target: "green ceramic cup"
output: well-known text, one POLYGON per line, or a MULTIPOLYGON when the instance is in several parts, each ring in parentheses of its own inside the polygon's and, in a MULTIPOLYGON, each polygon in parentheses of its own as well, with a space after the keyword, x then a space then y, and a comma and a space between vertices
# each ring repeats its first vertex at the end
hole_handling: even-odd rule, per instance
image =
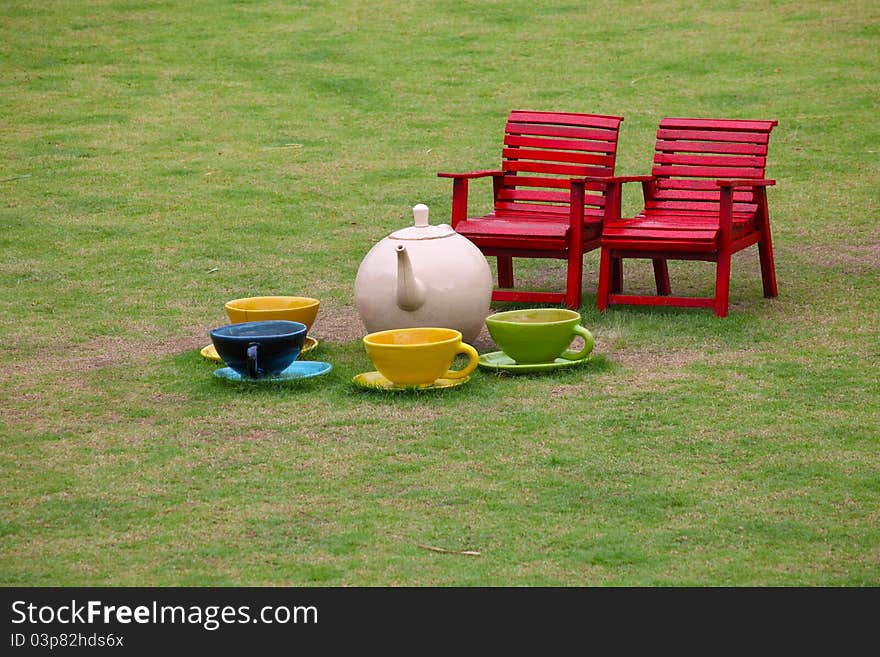
POLYGON ((493 314, 486 319, 486 324, 491 337, 502 351, 518 363, 527 364, 552 362, 559 357, 574 361, 584 358, 593 350, 594 340, 592 334, 580 324, 581 317, 579 313, 571 310, 554 308, 537 308, 524 310, 514 310, 493 314), (567 349, 577 334, 581 336, 585 343, 581 350, 576 352, 567 349))

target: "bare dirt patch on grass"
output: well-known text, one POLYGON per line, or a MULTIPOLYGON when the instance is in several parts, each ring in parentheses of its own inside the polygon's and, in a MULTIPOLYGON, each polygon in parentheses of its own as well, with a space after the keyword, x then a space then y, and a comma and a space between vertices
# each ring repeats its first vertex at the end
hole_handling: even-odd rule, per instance
POLYGON ((82 372, 109 366, 129 364, 151 357, 181 353, 203 347, 211 341, 203 327, 183 329, 180 334, 165 337, 157 341, 125 338, 121 337, 97 338, 90 342, 82 356, 71 358, 67 360, 71 370, 82 372))
POLYGON ((564 398, 574 396, 581 396, 589 393, 604 392, 611 388, 618 389, 623 386, 631 390, 652 390, 657 389, 667 382, 682 378, 688 365, 705 359, 707 354, 693 350, 664 351, 657 349, 617 349, 609 342, 597 336, 594 353, 602 355, 623 369, 613 379, 592 377, 586 378, 581 382, 554 386, 550 391, 550 395, 555 398, 564 398))
POLYGON ((344 305, 322 304, 317 317, 310 333, 319 340, 325 340, 331 342, 347 343, 362 338, 367 332, 364 325, 354 307, 344 305))
POLYGON ((229 436, 229 440, 247 442, 258 442, 275 439, 279 432, 272 430, 254 429, 249 431, 242 433, 229 436))
POLYGON ((638 377, 648 374, 655 378, 664 374, 675 372, 692 363, 705 358, 705 354, 701 352, 690 350, 667 351, 651 349, 641 349, 635 350, 630 348, 625 350, 610 350, 605 354, 612 360, 627 369, 632 376, 638 377))
POLYGON ((880 270, 880 241, 862 244, 803 245, 799 250, 802 257, 819 266, 826 267, 840 268, 847 274, 863 273, 880 270))
POLYGON ((67 373, 82 373, 106 367, 135 363, 145 359, 180 353, 203 347, 211 341, 204 326, 183 328, 175 334, 155 338, 148 334, 141 338, 134 338, 118 336, 102 336, 94 337, 84 344, 72 345, 59 342, 47 348, 46 358, 24 360, 11 370, 0 372, 0 382, 4 383, 12 379, 29 379, 35 376, 43 377, 50 374, 67 373))

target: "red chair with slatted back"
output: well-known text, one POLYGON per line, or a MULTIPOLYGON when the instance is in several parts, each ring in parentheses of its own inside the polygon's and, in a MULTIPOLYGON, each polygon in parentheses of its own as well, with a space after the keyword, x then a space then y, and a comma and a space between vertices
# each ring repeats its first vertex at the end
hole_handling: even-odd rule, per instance
POLYGON ((661 121, 657 135, 652 176, 616 177, 604 180, 608 187, 609 208, 620 208, 621 185, 626 182, 641 182, 645 200, 644 209, 633 218, 606 217, 602 237, 597 307, 602 311, 610 304, 712 307, 719 318, 728 313, 731 255, 752 245, 758 246, 765 298, 776 297, 777 291, 766 191, 775 181, 765 179, 765 164, 770 133, 777 121, 667 118, 661 121), (715 297, 703 298, 671 296, 666 260, 703 260, 716 262, 715 297), (648 258, 653 260, 658 292, 657 296, 624 295, 622 261, 628 258, 648 258))
POLYGON ((566 259, 568 263, 566 293, 558 293, 514 290, 494 290, 492 300, 565 304, 575 310, 581 303, 583 253, 598 248, 605 209, 605 185, 595 180, 587 182, 586 177, 603 177, 613 175, 621 117, 587 114, 521 111, 511 111, 506 125, 501 170, 437 174, 453 179, 452 227, 477 245, 485 255, 497 257, 499 288, 513 288, 513 257, 566 259), (482 177, 493 178, 494 211, 484 216, 468 217, 468 181, 482 177))

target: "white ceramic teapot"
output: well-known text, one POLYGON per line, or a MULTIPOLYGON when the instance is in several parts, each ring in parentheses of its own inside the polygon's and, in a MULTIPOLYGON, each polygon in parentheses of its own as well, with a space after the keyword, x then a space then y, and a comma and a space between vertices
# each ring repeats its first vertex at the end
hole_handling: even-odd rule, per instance
POLYGON ((465 342, 472 342, 480 331, 489 312, 493 283, 490 269, 485 257, 473 243, 457 233, 447 224, 431 226, 428 219, 429 207, 419 203, 413 209, 415 225, 396 231, 375 245, 367 254, 360 265, 355 282, 355 300, 359 314, 369 332, 396 328, 427 327, 451 328, 460 331, 465 342))

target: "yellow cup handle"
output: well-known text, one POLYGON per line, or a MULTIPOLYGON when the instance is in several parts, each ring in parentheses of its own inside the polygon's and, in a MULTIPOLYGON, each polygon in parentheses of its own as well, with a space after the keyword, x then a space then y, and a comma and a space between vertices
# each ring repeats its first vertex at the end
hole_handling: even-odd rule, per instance
POLYGON ((463 354, 468 356, 469 360, 468 364, 461 370, 448 370, 442 377, 449 379, 460 379, 466 377, 477 367, 478 363, 479 355, 475 348, 465 343, 461 344, 455 355, 463 354))
POLYGON ((594 346, 594 339, 589 330, 582 326, 576 325, 574 328, 572 337, 579 334, 584 340, 584 346, 579 352, 566 351, 559 355, 562 358, 572 360, 580 360, 590 354, 594 346))

